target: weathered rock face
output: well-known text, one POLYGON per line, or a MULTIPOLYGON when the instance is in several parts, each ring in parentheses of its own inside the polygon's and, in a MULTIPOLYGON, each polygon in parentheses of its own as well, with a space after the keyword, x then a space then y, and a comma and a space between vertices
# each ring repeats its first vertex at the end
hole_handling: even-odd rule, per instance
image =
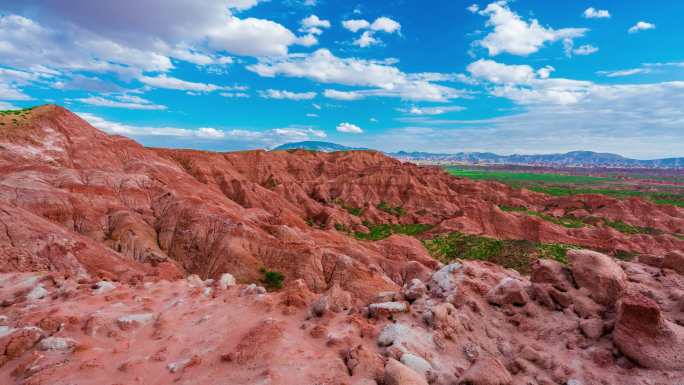
POLYGON ((571 265, 573 277, 578 286, 589 291, 591 297, 598 303, 605 305, 611 305, 615 303, 625 288, 627 283, 627 278, 625 273, 621 267, 611 258, 603 254, 588 250, 570 250, 567 255, 571 265))
POLYGON ((583 211, 640 225, 637 215, 649 214, 649 226, 681 234, 683 210, 634 200, 623 201, 591 196, 560 199, 498 185, 454 178, 437 169, 404 164, 374 152, 323 153, 254 151, 230 154, 144 148, 125 138, 103 134, 62 108, 47 106, 35 110, 17 126, 0 128, 0 384, 106 383, 281 384, 546 384, 670 383, 681 376, 681 327, 684 323, 684 276, 678 273, 682 241, 670 236, 629 236, 600 228, 565 229, 535 217, 501 211, 496 205, 513 205, 568 214, 583 211), (436 225, 426 236, 453 230, 505 238, 578 244, 608 250, 620 249, 654 254, 653 263, 615 262, 605 255, 581 250, 569 252, 570 268, 553 261, 537 261, 530 278, 492 263, 458 260, 446 266, 430 258, 418 238, 395 235, 379 242, 359 241, 345 231, 368 231, 363 221, 398 224, 429 223, 436 225), (265 269, 284 273, 283 289, 273 292, 279 280, 263 283, 265 269), (396 210, 379 209, 380 201, 396 210))
POLYGON ((604 230, 595 228, 566 229, 533 217, 500 211, 496 205, 521 205, 542 210, 548 207, 569 212, 580 206, 594 214, 600 210, 631 224, 647 210, 656 227, 673 233, 684 228, 684 211, 676 208, 666 208, 639 201, 622 202, 603 197, 600 205, 593 204, 597 197, 559 199, 494 183, 484 183, 451 177, 441 170, 406 164, 374 152, 311 153, 306 151, 218 153, 183 150, 147 149, 128 139, 102 133, 68 111, 55 105, 36 108, 27 117, 0 130, 0 221, 9 231, 0 231, 0 268, 6 271, 56 270, 75 275, 89 274, 111 279, 170 278, 192 273, 216 279, 226 271, 242 282, 261 280, 261 267, 282 271, 288 279, 303 278, 310 289, 321 292, 336 284, 353 295, 367 300, 377 289, 395 291, 414 278, 427 280, 436 263, 415 238, 397 235, 376 243, 358 241, 334 229, 338 224, 351 230, 367 231, 362 222, 389 223, 430 223, 436 225, 433 233, 456 230, 505 238, 567 243, 609 250, 619 249, 660 254, 684 248, 684 241, 671 237, 631 236, 615 233, 607 243, 604 230), (377 207, 381 202, 403 208, 402 217, 377 207))
POLYGON ((627 356, 646 368, 657 369, 675 369, 680 370, 684 369, 684 328, 665 319, 657 303, 651 299, 639 293, 627 293, 620 301, 613 339, 618 348, 627 356))
POLYGON ((510 385, 513 381, 512 377, 504 365, 495 358, 490 356, 486 356, 478 359, 463 375, 459 380, 459 385, 510 385))

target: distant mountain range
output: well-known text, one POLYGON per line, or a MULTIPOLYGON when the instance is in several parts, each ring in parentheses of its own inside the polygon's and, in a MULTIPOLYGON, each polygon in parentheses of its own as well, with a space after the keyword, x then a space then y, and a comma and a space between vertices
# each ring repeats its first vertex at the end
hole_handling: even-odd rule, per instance
POLYGON ((276 147, 272 149, 272 151, 285 150, 303 149, 307 150, 327 152, 343 151, 358 150, 371 150, 367 148, 350 147, 334 143, 329 142, 317 141, 304 141, 298 142, 287 143, 276 147))
MULTIPOLYGON (((684 168, 684 158, 669 158, 650 160, 642 160, 627 158, 617 154, 607 153, 599 153, 588 151, 575 151, 559 154, 525 155, 502 155, 486 152, 461 152, 453 154, 399 151, 385 154, 402 160, 431 163, 498 164, 567 167, 613 167, 636 168, 666 168, 675 169, 684 168)), ((366 148, 350 147, 328 142, 310 141, 283 144, 272 150, 280 150, 303 149, 327 152, 357 150, 370 150, 366 148)))

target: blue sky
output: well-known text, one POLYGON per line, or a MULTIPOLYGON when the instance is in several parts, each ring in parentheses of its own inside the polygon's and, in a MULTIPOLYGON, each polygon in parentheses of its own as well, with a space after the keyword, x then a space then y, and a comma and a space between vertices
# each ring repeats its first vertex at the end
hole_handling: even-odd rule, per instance
POLYGON ((438 152, 489 151, 503 154, 564 152, 578 149, 613 152, 641 159, 684 155, 684 27, 679 19, 684 13, 684 1, 507 1, 403 0, 346 2, 327 0, 165 0, 98 2, 87 0, 0 0, 0 108, 5 109, 52 103, 64 105, 104 131, 130 136, 146 145, 224 150, 271 147, 289 141, 321 140, 385 150, 413 150, 438 152))

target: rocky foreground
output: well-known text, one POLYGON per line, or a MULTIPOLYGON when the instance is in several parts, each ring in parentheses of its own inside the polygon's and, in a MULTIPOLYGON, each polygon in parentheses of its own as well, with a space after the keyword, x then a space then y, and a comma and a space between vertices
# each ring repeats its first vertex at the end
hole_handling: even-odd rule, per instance
MULTIPOLYGON (((398 291, 378 292, 367 306, 336 285, 320 294, 312 293, 302 280, 291 281, 280 293, 268 293, 257 285, 236 285, 233 277, 226 273, 217 280, 202 280, 195 275, 183 280, 150 282, 133 285, 82 279, 77 281, 59 274, 10 273, 0 276, 0 296, 4 298, 0 325, 0 383, 7 384, 371 384, 400 385, 447 384, 493 385, 516 384, 682 384, 684 373, 684 277, 674 270, 627 262, 618 263, 604 255, 588 251, 570 251, 570 268, 549 260, 536 261, 530 279, 488 263, 468 261, 446 265, 423 279, 414 278, 398 291)), ((668 256, 684 264, 684 254, 668 256)))
POLYGON ((102 133, 62 107, 45 106, 0 118, 0 384, 378 384, 382 385, 431 384, 607 384, 684 384, 684 209, 637 200, 618 200, 602 196, 552 197, 502 185, 454 178, 440 170, 402 163, 373 152, 312 153, 308 151, 220 153, 145 148, 126 138, 102 133), (557 260, 530 258, 522 274, 488 262, 456 260, 446 254, 435 260, 421 242, 453 232, 537 244, 573 246, 557 260), (378 241, 369 236, 377 226, 423 226, 416 236, 395 234, 378 241), (561 218, 581 219, 587 226, 563 227, 561 218))

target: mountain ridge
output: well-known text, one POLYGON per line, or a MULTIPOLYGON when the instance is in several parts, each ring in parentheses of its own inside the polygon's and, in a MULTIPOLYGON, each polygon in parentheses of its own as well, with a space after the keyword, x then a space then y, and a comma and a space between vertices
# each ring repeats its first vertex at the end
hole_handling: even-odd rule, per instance
MULTIPOLYGON (((666 168, 679 169, 684 168, 684 157, 676 157, 644 160, 640 159, 629 158, 618 154, 579 150, 562 153, 522 155, 521 154, 501 155, 490 152, 460 152, 451 154, 447 153, 436 153, 417 151, 401 151, 394 152, 383 152, 387 155, 401 160, 436 163, 443 163, 496 164, 527 165, 610 167, 645 168, 666 168)), ((351 147, 329 142, 322 142, 304 141, 287 143, 276 147, 272 150, 303 149, 328 152, 336 151, 371 150, 367 148, 351 147)))

